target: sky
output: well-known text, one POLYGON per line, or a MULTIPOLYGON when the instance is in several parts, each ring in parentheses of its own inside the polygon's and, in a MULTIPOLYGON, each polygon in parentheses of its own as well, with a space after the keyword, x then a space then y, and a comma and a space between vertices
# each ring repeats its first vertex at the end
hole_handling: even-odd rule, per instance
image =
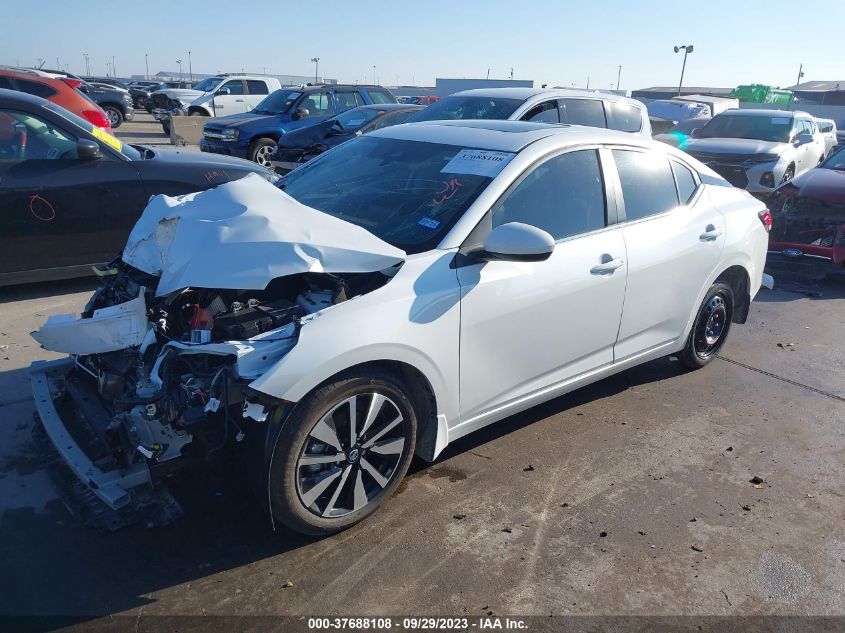
POLYGON ((349 83, 377 81, 383 85, 434 85, 435 77, 474 78, 505 78, 528 79, 552 85, 585 87, 588 76, 591 88, 615 88, 620 64, 622 89, 678 85, 684 53, 674 54, 674 45, 695 45, 687 60, 684 85, 726 87, 752 82, 786 87, 796 82, 800 63, 804 68, 803 81, 845 79, 845 48, 841 44, 841 27, 845 22, 845 0, 703 0, 537 0, 528 3, 511 0, 321 0, 317 2, 213 0, 148 0, 126 3, 96 0, 0 0, 3 36, 0 40, 0 64, 55 66, 80 74, 85 72, 84 52, 89 54, 92 74, 111 74, 112 57, 117 76, 144 74, 147 53, 150 73, 178 69, 177 58, 187 73, 189 50, 194 73, 245 71, 312 76, 316 68, 310 58, 319 57, 319 75, 349 83))

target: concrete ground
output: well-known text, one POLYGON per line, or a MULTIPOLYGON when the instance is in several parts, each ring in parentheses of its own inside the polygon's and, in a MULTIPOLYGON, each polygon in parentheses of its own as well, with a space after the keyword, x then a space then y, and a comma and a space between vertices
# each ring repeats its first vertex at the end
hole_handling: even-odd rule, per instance
MULTIPOLYGON (((135 110, 135 115, 132 121, 126 121, 118 128, 113 133, 125 143, 133 144, 160 145, 171 146, 170 136, 163 133, 161 123, 156 120, 142 108, 135 110)), ((187 145, 182 148, 199 151, 199 145, 187 145)))
POLYGON ((699 372, 688 372, 670 358, 649 363, 516 416, 459 441, 433 465, 417 463, 399 490, 372 518, 341 534, 318 541, 271 529, 236 471, 225 467, 179 480, 173 490, 187 514, 170 527, 102 533, 78 525, 57 499, 36 458, 30 437, 34 408, 29 393, 26 370, 31 360, 51 357, 27 335, 50 314, 78 311, 92 290, 90 281, 75 281, 0 290, 0 588, 0 614, 78 615, 88 617, 116 614, 454 615, 459 616, 576 614, 609 615, 845 615, 845 285, 821 284, 822 297, 809 297, 798 287, 760 293, 746 326, 734 326, 722 358, 699 372), (757 476, 766 481, 758 490, 748 481, 757 476))

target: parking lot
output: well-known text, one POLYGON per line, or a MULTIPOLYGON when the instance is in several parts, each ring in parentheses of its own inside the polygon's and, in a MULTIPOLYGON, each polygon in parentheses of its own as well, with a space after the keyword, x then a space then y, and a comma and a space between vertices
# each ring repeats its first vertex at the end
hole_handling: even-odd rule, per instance
MULTIPOLYGON (((154 146, 161 145, 170 146, 170 137, 164 134, 160 123, 154 119, 152 115, 147 113, 142 107, 135 110, 135 116, 133 120, 124 122, 121 127, 115 130, 115 135, 121 140, 126 143, 141 143, 154 146)), ((185 146, 189 149, 194 149, 199 150, 198 146, 185 146)))
MULTIPOLYGON (((173 489, 187 514, 170 527, 102 533, 81 526, 64 510, 37 458, 31 438, 34 409, 26 369, 33 360, 50 357, 27 335, 50 314, 79 311, 94 285, 84 280, 2 289, 0 316, 0 439, 0 613, 82 616, 240 614, 514 614, 671 615, 782 614, 841 615, 845 588, 845 543, 842 463, 845 456, 845 288, 840 284, 815 286, 810 297, 800 285, 761 293, 745 326, 735 326, 718 362, 691 374, 670 358, 652 362, 528 411, 458 441, 433 465, 416 462, 398 491, 374 517, 336 536, 313 540, 282 531, 275 532, 239 479, 237 468, 224 467, 177 482, 173 489)), ((125 129, 147 134, 143 118, 125 129)))

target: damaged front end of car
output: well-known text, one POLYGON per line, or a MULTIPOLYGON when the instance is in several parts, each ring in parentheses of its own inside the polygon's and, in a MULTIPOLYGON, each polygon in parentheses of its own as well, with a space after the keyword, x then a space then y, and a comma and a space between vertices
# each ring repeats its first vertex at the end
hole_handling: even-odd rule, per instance
POLYGON ((299 204, 262 179, 249 177, 205 192, 177 198, 155 197, 132 232, 122 257, 99 269, 100 284, 78 319, 71 315, 53 316, 32 336, 46 349, 70 354, 65 360, 34 363, 30 374, 40 423, 72 481, 63 491, 68 507, 91 525, 111 531, 132 523, 167 524, 182 513, 163 482, 186 467, 210 463, 227 445, 256 445, 260 453, 249 458, 261 463, 270 421, 278 424, 291 405, 250 388, 250 383, 272 368, 296 345, 301 330, 322 311, 385 285, 405 255, 362 229, 299 204))

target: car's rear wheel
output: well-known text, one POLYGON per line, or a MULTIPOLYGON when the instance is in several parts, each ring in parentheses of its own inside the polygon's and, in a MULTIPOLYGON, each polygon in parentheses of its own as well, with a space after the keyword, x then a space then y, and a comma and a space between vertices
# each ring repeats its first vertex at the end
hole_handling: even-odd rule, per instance
POLYGON ((259 138, 251 143, 249 153, 249 159, 265 167, 270 167, 270 161, 271 157, 276 151, 277 144, 273 139, 265 138, 259 138))
POLYGON ((315 391, 299 403, 277 438, 270 463, 269 484, 271 510, 275 519, 294 531, 311 535, 327 535, 349 527, 371 514, 390 496, 406 473, 414 452, 417 427, 416 413, 401 379, 390 371, 376 369, 363 369, 351 372, 315 391))
POLYGON ((109 120, 111 128, 117 128, 122 124, 123 120, 123 114, 117 107, 108 105, 103 108, 109 120))
POLYGON ((680 355, 680 359, 684 364, 693 369, 697 369, 708 364, 714 359, 726 340, 731 324, 734 306, 734 295, 730 285, 717 281, 709 289, 696 316, 685 347, 680 355))

